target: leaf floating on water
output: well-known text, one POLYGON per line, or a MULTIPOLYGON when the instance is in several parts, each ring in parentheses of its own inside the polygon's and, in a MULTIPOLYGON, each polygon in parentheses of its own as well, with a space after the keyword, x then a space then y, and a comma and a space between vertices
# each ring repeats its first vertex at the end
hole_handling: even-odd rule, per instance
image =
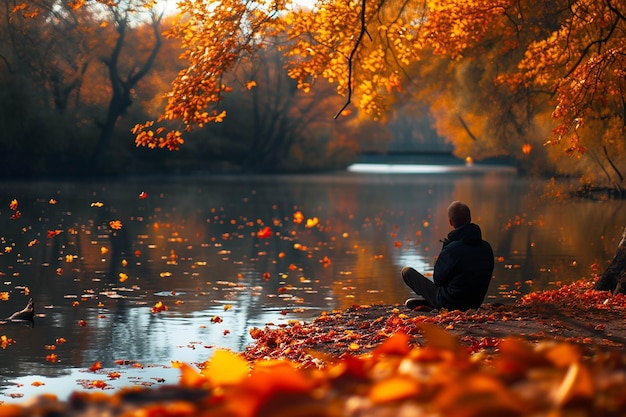
POLYGON ((94 388, 104 389, 108 387, 110 385, 105 382, 106 381, 100 380, 95 380, 91 382, 91 386, 96 387, 94 388))
POLYGON ((98 370, 102 369, 102 365, 100 361, 96 361, 89 369, 89 371, 94 372, 98 371, 98 370))
POLYGON ((114 230, 118 230, 122 229, 122 222, 119 220, 113 220, 109 222, 109 224, 110 228, 114 230))
POLYGON ((52 238, 62 233, 64 231, 57 229, 55 230, 48 230, 47 235, 48 238, 52 238))
POLYGON ((152 313, 158 313, 163 311, 167 311, 169 310, 167 306, 161 301, 159 301, 155 303, 151 310, 152 313))
POLYGON ((313 217, 306 220, 305 228, 312 228, 318 225, 319 224, 319 220, 317 217, 313 217))
POLYGON ((10 338, 5 335, 1 335, 3 336, 0 336, 0 346, 2 349, 6 349, 6 347, 14 343, 15 343, 13 339, 10 338))
POLYGON ((271 227, 267 226, 257 232, 257 236, 258 238, 263 239, 270 238, 272 235, 271 227))
POLYGON ((15 211, 17 210, 19 204, 17 199, 12 199, 9 205, 10 210, 15 211))
POLYGON ((92 202, 91 205, 91 207, 95 207, 100 208, 104 206, 105 205, 101 202, 92 202))

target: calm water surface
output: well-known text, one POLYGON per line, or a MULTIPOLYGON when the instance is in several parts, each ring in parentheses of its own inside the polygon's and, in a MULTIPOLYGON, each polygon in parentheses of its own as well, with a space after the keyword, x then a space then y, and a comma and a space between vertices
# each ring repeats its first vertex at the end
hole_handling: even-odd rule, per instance
POLYGON ((528 291, 546 289, 590 275, 594 263, 602 270, 613 255, 626 221, 624 202, 569 201, 565 203, 540 198, 546 184, 529 182, 512 175, 392 175, 343 173, 335 175, 283 177, 215 177, 97 183, 75 182, 0 183, 0 318, 22 308, 32 296, 38 312, 34 326, 0 325, 0 334, 14 342, 0 349, 0 402, 12 402, 51 392, 62 398, 101 379, 108 388, 178 382, 178 370, 171 368, 171 360, 198 363, 207 360, 217 347, 241 351, 250 343, 249 328, 300 320, 310 320, 324 310, 343 309, 354 304, 401 303, 410 295, 398 275, 405 264, 429 273, 448 229, 446 208, 454 198, 468 203, 487 240, 491 242, 497 259, 488 301, 510 302, 528 291), (99 360, 103 369, 93 372, 88 369, 99 360), (159 301, 167 310, 152 312, 159 301), (110 379, 110 372, 119 372, 120 378, 110 379), (9 206, 14 198, 18 208, 9 206), (299 224, 296 213, 303 214, 299 224))

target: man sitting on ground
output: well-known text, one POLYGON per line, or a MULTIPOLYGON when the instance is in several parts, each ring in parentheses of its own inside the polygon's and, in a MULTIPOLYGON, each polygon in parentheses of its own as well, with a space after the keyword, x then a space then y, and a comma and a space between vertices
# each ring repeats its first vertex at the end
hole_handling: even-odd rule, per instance
POLYGON ((481 229, 478 225, 471 222, 470 210, 467 205, 455 200, 448 208, 449 224, 454 228, 443 242, 443 247, 434 266, 433 281, 426 277, 411 267, 403 267, 401 274, 404 281, 420 297, 406 299, 405 306, 413 310, 419 307, 430 309, 466 310, 480 307, 485 297, 492 277, 494 266, 494 256, 493 251, 489 243, 482 239, 481 229))

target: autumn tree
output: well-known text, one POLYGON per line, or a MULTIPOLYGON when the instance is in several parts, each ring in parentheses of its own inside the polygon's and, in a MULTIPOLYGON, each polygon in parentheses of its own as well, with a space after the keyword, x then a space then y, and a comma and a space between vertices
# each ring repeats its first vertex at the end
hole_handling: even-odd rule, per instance
POLYGON ((359 150, 358 142, 348 134, 352 131, 349 116, 337 122, 332 119, 332 110, 341 105, 332 87, 320 85, 315 96, 303 93, 292 79, 283 71, 284 57, 276 48, 267 48, 241 62, 235 69, 224 76, 224 81, 239 87, 226 96, 220 105, 229 115, 223 122, 206 126, 197 136, 205 136, 212 158, 218 158, 245 171, 268 172, 338 168, 346 165, 359 150))
MULTIPOLYGON (((500 0, 461 1, 369 0, 347 2, 331 1, 316 2, 310 10, 284 1, 246 2, 231 0, 208 4, 187 0, 180 3, 181 19, 173 34, 182 40, 187 66, 175 80, 161 121, 179 120, 185 130, 223 120, 225 114, 219 106, 221 99, 232 87, 223 83, 223 74, 243 59, 268 45, 268 39, 281 33, 293 42, 281 51, 290 59, 285 69, 303 91, 310 91, 316 79, 323 78, 334 84, 345 103, 376 119, 384 119, 388 109, 409 91, 428 91, 439 132, 460 149, 486 156, 502 154, 542 161, 546 165, 555 155, 551 148, 540 152, 546 143, 573 157, 581 173, 587 160, 601 168, 604 178, 618 188, 622 181, 622 151, 624 117, 624 4, 620 0, 543 2, 500 0), (437 66, 443 71, 427 72, 437 66)), ((151 123, 137 127, 137 144, 153 147, 178 148, 182 142, 180 132, 161 132, 151 123)), ((559 160, 556 167, 567 166, 559 160)))
POLYGON ((133 103, 132 94, 138 83, 151 70, 161 46, 161 29, 160 25, 163 13, 141 2, 137 3, 130 0, 111 4, 105 4, 105 10, 115 28, 115 34, 112 40, 113 44, 111 49, 104 55, 100 59, 107 69, 108 73, 110 92, 110 99, 104 120, 99 121, 100 135, 91 159, 92 165, 95 169, 101 169, 104 161, 106 151, 114 134, 117 121, 133 103), (136 31, 136 27, 142 18, 141 13, 144 8, 152 28, 153 41, 131 46, 129 31, 136 31))
POLYGON ((2 102, 0 148, 3 161, 1 170, 2 174, 25 175, 32 173, 42 174, 51 166, 65 166, 66 159, 81 150, 79 129, 81 114, 75 110, 80 106, 80 95, 86 72, 94 58, 90 51, 98 28, 85 10, 74 10, 62 2, 16 2, 7 0, 2 3, 0 9, 0 77, 2 102))
MULTIPOLYGON (((32 154, 34 159, 30 165, 27 158, 14 158, 33 168, 39 159, 47 159, 37 171, 45 171, 44 166, 74 167, 80 171, 88 168, 94 172, 100 172, 114 135, 120 135, 116 125, 132 104, 139 82, 153 66, 161 44, 161 8, 149 0, 97 1, 71 1, 7 0, 2 3, 0 33, 3 40, 0 50, 4 73, 3 81, 18 95, 28 108, 17 120, 8 119, 6 124, 18 134, 5 146, 17 152, 22 145, 21 155, 32 154), (23 123, 19 119, 36 118, 39 122, 23 123), (70 156, 75 160, 68 164, 70 156)), ((125 127, 127 137, 129 128, 125 127)))

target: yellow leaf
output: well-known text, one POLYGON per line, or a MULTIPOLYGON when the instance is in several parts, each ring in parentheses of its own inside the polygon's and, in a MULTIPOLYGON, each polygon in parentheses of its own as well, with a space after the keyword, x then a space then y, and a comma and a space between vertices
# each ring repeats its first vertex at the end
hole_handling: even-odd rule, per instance
POLYGON ((313 217, 306 220, 306 224, 305 225, 306 228, 312 228, 319 224, 319 220, 317 217, 313 217))
POLYGON ((233 385, 239 383, 246 377, 247 377, 250 371, 247 361, 238 355, 227 350, 217 350, 209 362, 206 368, 202 370, 202 375, 209 378, 214 385, 233 385))

